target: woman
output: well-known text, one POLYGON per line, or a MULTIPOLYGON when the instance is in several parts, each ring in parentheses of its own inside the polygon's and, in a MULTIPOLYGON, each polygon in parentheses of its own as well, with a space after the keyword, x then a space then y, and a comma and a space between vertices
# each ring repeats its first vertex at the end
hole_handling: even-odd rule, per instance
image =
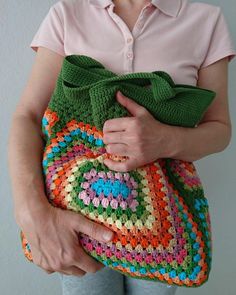
POLYGON ((133 114, 133 124, 128 124, 127 118, 108 120, 104 125, 104 140, 108 152, 128 156, 130 161, 116 164, 110 160, 105 163, 109 168, 118 171, 128 171, 158 158, 165 157, 194 161, 211 154, 223 151, 229 144, 231 137, 231 124, 229 114, 227 84, 228 63, 236 55, 225 20, 220 7, 202 3, 191 3, 187 0, 128 0, 124 1, 98 0, 58 1, 52 6, 30 45, 37 52, 30 76, 13 117, 9 141, 9 162, 14 198, 14 210, 16 221, 27 237, 36 264, 48 273, 58 272, 62 280, 63 294, 144 294, 175 294, 177 288, 160 283, 129 278, 104 266, 86 254, 78 243, 78 233, 83 232, 100 241, 110 241, 113 233, 106 228, 87 219, 80 214, 53 207, 47 201, 44 189, 41 167, 41 159, 43 148, 41 128, 41 119, 54 89, 64 56, 72 54, 84 54, 92 56, 116 73, 162 70, 167 71, 177 83, 191 84, 214 90, 217 96, 197 128, 184 128, 163 124, 153 119, 147 110, 121 94, 117 93, 117 100, 133 114))

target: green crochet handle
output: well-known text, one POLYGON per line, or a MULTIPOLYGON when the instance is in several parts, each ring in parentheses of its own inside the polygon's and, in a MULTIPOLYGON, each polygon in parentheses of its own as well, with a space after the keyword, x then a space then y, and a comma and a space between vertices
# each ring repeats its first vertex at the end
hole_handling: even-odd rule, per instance
POLYGON ((85 111, 85 106, 92 109, 93 124, 100 130, 107 119, 130 115, 127 109, 118 103, 116 99, 116 93, 119 89, 125 95, 144 107, 158 120, 166 124, 190 127, 194 127, 201 119, 204 113, 216 95, 214 91, 207 89, 185 84, 175 84, 169 73, 162 71, 140 72, 118 75, 107 69, 98 61, 89 56, 83 55, 70 55, 64 58, 59 80, 62 84, 63 91, 68 103, 75 105, 81 112, 85 111))

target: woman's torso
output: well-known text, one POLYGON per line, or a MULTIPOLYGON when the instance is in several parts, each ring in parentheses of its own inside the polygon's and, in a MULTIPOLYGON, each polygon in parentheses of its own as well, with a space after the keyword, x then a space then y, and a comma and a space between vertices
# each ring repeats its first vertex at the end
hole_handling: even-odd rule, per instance
MULTIPOLYGON (((105 67, 118 74, 128 73, 142 71, 155 71, 160 70, 168 72, 176 83, 189 84, 196 85, 198 78, 198 71, 202 64, 207 53, 215 23, 220 13, 219 7, 200 2, 192 3, 187 0, 154 0, 150 3, 144 6, 139 15, 136 15, 137 20, 127 26, 125 22, 119 15, 114 12, 114 3, 110 0, 61 0, 54 5, 57 14, 63 24, 63 40, 64 44, 63 48, 65 56, 73 54, 81 54, 88 55, 100 61, 105 67), (129 30, 134 25, 132 32, 129 30)), ((37 44, 37 34, 31 43, 31 47, 37 44)))

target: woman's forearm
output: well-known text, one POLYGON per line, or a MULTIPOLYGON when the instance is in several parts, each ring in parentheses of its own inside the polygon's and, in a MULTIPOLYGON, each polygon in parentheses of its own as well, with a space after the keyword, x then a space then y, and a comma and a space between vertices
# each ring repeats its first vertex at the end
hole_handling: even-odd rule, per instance
POLYGON ((220 152, 224 150, 228 145, 230 141, 231 137, 231 126, 221 123, 217 121, 210 121, 208 122, 204 122, 200 124, 194 128, 188 128, 184 127, 174 126, 167 125, 167 138, 169 138, 169 147, 166 156, 167 157, 189 161, 193 162, 211 154, 220 152))
POLYGON ((12 120, 8 145, 8 160, 10 176, 12 184, 12 191, 14 203, 14 213, 17 220, 19 214, 22 214, 26 210, 30 211, 31 208, 38 208, 41 206, 45 206, 48 202, 45 196, 44 188, 44 184, 41 163, 43 147, 43 141, 40 127, 30 116, 22 115, 15 115, 12 120))

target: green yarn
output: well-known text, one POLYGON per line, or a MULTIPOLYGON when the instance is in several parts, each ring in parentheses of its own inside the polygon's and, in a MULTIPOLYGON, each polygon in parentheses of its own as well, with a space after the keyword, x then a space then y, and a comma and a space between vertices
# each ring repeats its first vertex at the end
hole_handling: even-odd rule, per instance
POLYGON ((145 72, 140 72, 121 75, 118 75, 108 70, 100 63, 91 57, 84 55, 69 55, 64 58, 62 68, 57 81, 55 89, 49 104, 50 109, 55 110, 60 118, 60 120, 54 127, 54 134, 62 129, 65 123, 69 121, 75 117, 79 120, 97 127, 101 131, 106 120, 130 115, 127 109, 126 109, 116 101, 116 92, 119 90, 125 95, 144 107, 159 121, 171 125, 177 125, 185 127, 193 127, 200 122, 204 113, 216 95, 214 91, 200 87, 182 84, 175 84, 169 74, 163 71, 145 72))

